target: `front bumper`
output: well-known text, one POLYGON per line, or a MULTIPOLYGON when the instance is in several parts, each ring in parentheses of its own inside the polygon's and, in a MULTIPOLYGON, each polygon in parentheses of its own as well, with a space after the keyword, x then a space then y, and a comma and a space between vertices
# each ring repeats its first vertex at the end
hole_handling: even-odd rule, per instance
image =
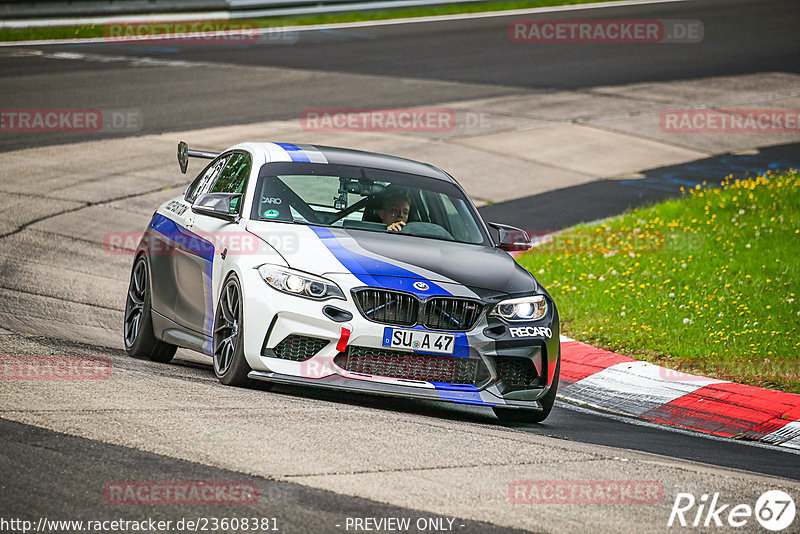
MULTIPOLYGON (((485 406, 513 406, 535 410, 542 410, 539 400, 547 394, 554 378, 553 373, 560 354, 558 320, 554 305, 544 320, 528 325, 508 325, 498 320, 487 320, 486 311, 468 332, 452 332, 456 336, 453 356, 384 347, 385 329, 391 326, 370 321, 364 318, 351 298, 345 301, 337 299, 319 302, 281 293, 270 288, 256 275, 245 287, 258 289, 247 293, 245 300, 245 355, 251 368, 250 378, 273 382, 340 389, 354 392, 424 399, 485 406), (463 380, 463 373, 453 374, 462 378, 457 381, 448 379, 448 369, 461 369, 468 360, 475 371, 473 380, 463 380), (542 335, 513 336, 508 328, 531 326, 523 332, 542 335), (332 318, 322 310, 330 305, 341 311, 332 318), (369 369, 394 369, 394 372, 368 373, 369 369), (365 367, 364 358, 374 357, 374 365, 365 367), (342 336, 344 330, 349 331, 349 339, 344 343, 342 336)), ((463 293, 463 287, 452 287, 453 294, 463 293)), ((413 330, 432 331, 416 325, 413 330)), ((336 280, 344 290, 345 280, 336 280)))

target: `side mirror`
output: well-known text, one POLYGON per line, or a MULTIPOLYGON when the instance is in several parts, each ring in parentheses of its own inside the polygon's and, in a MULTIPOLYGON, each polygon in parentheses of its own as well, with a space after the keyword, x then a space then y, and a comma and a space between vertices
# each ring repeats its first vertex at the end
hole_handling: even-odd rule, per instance
POLYGON ((491 222, 487 224, 498 231, 499 237, 497 247, 503 250, 511 252, 528 251, 532 246, 529 234, 525 231, 512 226, 491 222))
POLYGON ((222 219, 231 222, 236 222, 240 218, 238 213, 242 195, 238 193, 207 193, 200 196, 192 206, 192 211, 196 213, 222 219))

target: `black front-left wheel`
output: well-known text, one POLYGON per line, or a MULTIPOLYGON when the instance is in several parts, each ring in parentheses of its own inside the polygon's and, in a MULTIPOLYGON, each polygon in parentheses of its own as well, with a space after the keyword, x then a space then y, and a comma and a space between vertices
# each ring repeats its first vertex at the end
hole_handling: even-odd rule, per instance
POLYGON ((133 267, 126 300, 123 325, 125 349, 130 356, 138 358, 146 358, 159 362, 166 363, 172 360, 177 348, 156 338, 153 330, 151 304, 149 268, 145 255, 140 255, 136 260, 133 267))
POLYGON ((244 352, 244 317, 241 286, 236 275, 231 273, 223 286, 215 316, 213 335, 213 361, 215 374, 222 384, 234 386, 245 386, 251 383, 247 376, 251 369, 245 359, 244 352))

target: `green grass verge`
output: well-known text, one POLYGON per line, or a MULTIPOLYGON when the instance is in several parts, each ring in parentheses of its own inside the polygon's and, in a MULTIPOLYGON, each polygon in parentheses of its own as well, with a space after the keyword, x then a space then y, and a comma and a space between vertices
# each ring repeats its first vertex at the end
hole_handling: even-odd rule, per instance
MULTIPOLYGON (((291 17, 274 17, 242 19, 259 27, 272 27, 352 22, 410 17, 417 17, 518 9, 617 1, 619 0, 529 0, 525 1, 493 2, 482 2, 425 7, 319 15, 291 17)), ((104 37, 104 25, 82 25, 80 26, 45 27, 18 29, 0 29, 0 41, 12 41, 104 37)), ((186 21, 193 20, 189 14, 186 21)))
POLYGON ((726 179, 722 188, 697 188, 689 191, 680 199, 629 212, 599 224, 576 226, 517 259, 547 287, 558 305, 565 334, 579 340, 680 371, 800 393, 800 239, 800 174, 794 170, 781 174, 768 174, 743 181, 726 179))

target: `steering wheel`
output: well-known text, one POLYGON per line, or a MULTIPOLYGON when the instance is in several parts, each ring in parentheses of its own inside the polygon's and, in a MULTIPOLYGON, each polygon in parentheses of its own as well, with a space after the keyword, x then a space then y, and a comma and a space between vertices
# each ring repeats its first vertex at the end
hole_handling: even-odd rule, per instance
POLYGON ((429 237, 448 240, 454 240, 453 236, 443 227, 435 223, 423 222, 409 222, 402 228, 402 233, 422 237, 429 237))

